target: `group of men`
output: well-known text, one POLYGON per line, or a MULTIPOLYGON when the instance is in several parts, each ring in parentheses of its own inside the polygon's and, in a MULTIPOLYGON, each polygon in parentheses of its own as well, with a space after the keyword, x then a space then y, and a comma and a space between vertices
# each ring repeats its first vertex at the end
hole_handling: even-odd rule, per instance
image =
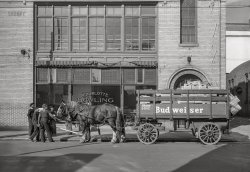
POLYGON ((43 103, 42 108, 35 108, 35 107, 34 103, 31 103, 28 112, 27 117, 28 115, 29 129, 29 139, 32 141, 40 142, 38 141, 44 142, 46 141, 45 132, 46 132, 49 142, 54 142, 53 138, 51 137, 54 135, 56 135, 56 111, 55 113, 54 108, 52 105, 48 107, 48 105, 44 104, 43 103))

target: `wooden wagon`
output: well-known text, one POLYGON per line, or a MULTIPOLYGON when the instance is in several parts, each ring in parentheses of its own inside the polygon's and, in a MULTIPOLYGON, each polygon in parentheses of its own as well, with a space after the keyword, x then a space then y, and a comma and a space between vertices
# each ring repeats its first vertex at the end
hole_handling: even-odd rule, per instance
POLYGON ((159 91, 151 90, 137 90, 137 106, 136 121, 139 126, 138 128, 137 135, 139 141, 145 144, 152 144, 159 138, 159 130, 172 131, 189 131, 204 144, 211 145, 215 144, 219 142, 224 131, 229 129, 230 112, 229 111, 229 91, 225 90, 163 90, 159 91))

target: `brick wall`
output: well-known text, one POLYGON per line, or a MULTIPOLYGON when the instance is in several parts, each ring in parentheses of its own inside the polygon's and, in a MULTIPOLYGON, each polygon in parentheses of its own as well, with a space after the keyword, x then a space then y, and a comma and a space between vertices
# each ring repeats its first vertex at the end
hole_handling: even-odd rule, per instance
POLYGON ((33 4, 29 3, 23 4, 22 1, 1 1, 0 4, 0 62, 0 126, 27 126, 27 121, 26 116, 28 109, 28 104, 33 101, 33 59, 32 55, 33 47, 33 4), (21 49, 30 49, 30 59, 27 54, 24 56, 20 53, 21 49))
MULTIPOLYGON (((159 64, 158 68, 159 76, 159 80, 158 84, 159 89, 165 89, 170 87, 171 80, 174 76, 176 74, 182 70, 196 70, 204 75, 212 86, 218 88, 226 88, 225 54, 225 8, 220 8, 220 1, 214 1, 214 6, 210 0, 197 0, 197 33, 198 45, 193 47, 184 47, 180 46, 180 0, 166 0, 168 1, 158 3, 158 50, 159 64), (191 56, 191 63, 187 63, 187 56, 191 56), (221 11, 221 22, 220 19, 220 9, 221 11)), ((221 6, 225 6, 225 2, 223 0, 221 6)))

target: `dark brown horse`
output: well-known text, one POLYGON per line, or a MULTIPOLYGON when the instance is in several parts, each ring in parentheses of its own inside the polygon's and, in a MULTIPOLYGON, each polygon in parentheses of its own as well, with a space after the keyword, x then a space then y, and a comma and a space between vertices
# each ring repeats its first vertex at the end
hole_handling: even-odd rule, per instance
POLYGON ((88 142, 91 140, 90 127, 91 126, 103 124, 109 124, 113 131, 113 136, 111 142, 114 143, 120 142, 124 142, 125 138, 124 118, 120 111, 118 107, 111 104, 107 104, 107 103, 100 105, 93 106, 83 103, 71 101, 72 102, 66 103, 62 102, 59 107, 57 112, 57 116, 62 119, 62 118, 67 119, 79 121, 82 131, 83 136, 81 142, 88 142))

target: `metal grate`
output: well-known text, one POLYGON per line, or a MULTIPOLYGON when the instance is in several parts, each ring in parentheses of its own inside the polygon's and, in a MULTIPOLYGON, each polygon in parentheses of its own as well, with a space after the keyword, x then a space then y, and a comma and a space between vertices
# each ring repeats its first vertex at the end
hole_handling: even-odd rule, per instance
POLYGON ((156 85, 157 83, 156 69, 145 69, 144 83, 147 84, 151 84, 156 85))
POLYGON ((124 69, 124 75, 123 82, 126 84, 135 84, 135 69, 124 69))
POLYGON ((73 72, 73 83, 85 84, 89 84, 90 82, 90 69, 74 69, 73 72))
POLYGON ((46 82, 47 84, 48 80, 48 69, 46 68, 37 68, 37 83, 42 83, 46 82))
POLYGON ((63 83, 67 83, 68 81, 68 70, 66 69, 56 69, 57 82, 63 83))
POLYGON ((102 83, 105 84, 120 84, 120 69, 103 69, 102 72, 102 83))

